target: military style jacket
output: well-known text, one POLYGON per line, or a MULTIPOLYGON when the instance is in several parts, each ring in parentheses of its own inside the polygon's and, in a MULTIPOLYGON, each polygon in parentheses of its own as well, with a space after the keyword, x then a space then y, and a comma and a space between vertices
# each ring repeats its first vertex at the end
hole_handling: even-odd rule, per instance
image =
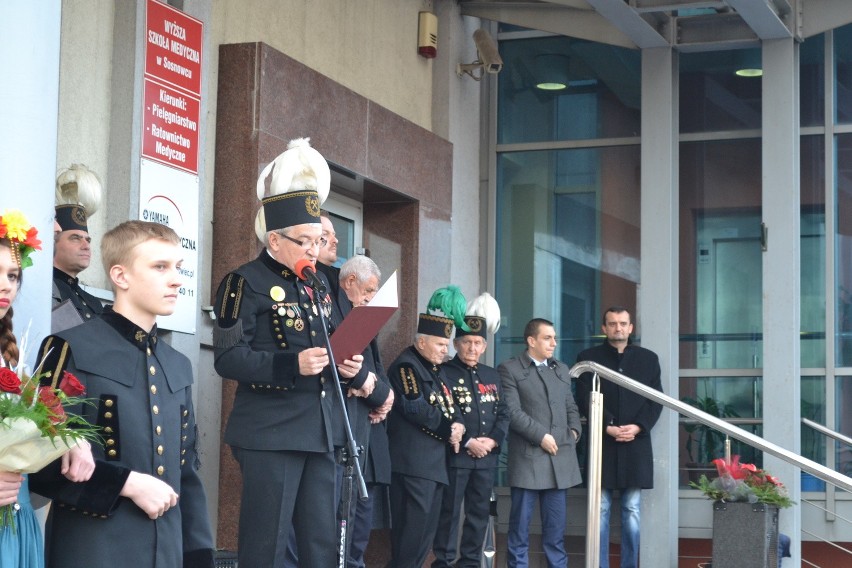
MULTIPOLYGON (((328 452, 344 437, 333 428, 334 392, 333 380, 328 367, 320 375, 304 376, 299 373, 298 354, 311 347, 325 347, 320 310, 333 328, 331 299, 327 296, 321 299, 319 308, 313 302, 313 290, 300 281, 291 269, 273 259, 264 249, 259 256, 226 276, 220 285, 215 304, 217 320, 214 330, 215 369, 223 377, 237 382, 234 404, 225 430, 224 441, 230 445, 247 449, 328 452)), ((349 383, 358 389, 367 377, 364 369, 349 383)), ((326 281, 320 272, 317 276, 326 281)))
POLYGON ((494 368, 481 364, 470 367, 460 360, 457 354, 452 360, 442 365, 458 413, 466 428, 461 448, 458 454, 448 449, 449 466, 468 469, 475 469, 496 467, 500 451, 508 429, 509 420, 498 372, 494 368), (463 448, 470 438, 486 437, 493 439, 498 445, 488 455, 479 459, 472 457, 463 448))
POLYGON ((48 524, 46 565, 52 567, 105 568, 118 565, 134 565, 160 568, 213 566, 213 542, 205 495, 198 472, 196 428, 191 389, 193 378, 190 361, 156 336, 156 325, 150 334, 109 309, 100 317, 45 339, 40 350, 45 357, 45 380, 57 385, 65 370, 75 375, 86 388, 85 397, 93 402, 71 410, 102 429, 102 442, 91 444, 97 467, 89 482, 72 483, 59 473, 59 460, 29 478, 31 489, 54 500, 48 524), (148 474, 169 484, 180 496, 178 504, 156 520, 151 520, 137 505, 119 494, 131 471, 148 474))
POLYGON ((53 308, 65 300, 70 300, 77 310, 83 320, 86 321, 100 315, 104 309, 102 302, 95 296, 85 291, 80 287, 78 278, 73 277, 54 267, 53 270, 53 308))
POLYGON ((453 422, 461 422, 442 368, 429 362, 419 354, 415 346, 405 348, 389 368, 388 377, 395 392, 394 407, 389 416, 388 435, 392 472, 426 479, 444 484, 448 483, 446 452, 453 422))

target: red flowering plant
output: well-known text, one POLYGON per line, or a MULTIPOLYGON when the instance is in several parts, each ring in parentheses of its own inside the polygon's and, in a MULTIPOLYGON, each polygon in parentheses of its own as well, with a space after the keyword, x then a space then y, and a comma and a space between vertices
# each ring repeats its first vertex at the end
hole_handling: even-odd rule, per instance
MULTIPOLYGON (((41 374, 37 373, 31 376, 27 373, 24 365, 20 364, 16 369, 5 367, 0 368, 0 470, 24 473, 32 473, 38 471, 67 452, 76 445, 97 439, 97 429, 78 415, 66 412, 65 408, 86 402, 81 396, 85 394, 85 388, 73 374, 64 371, 57 387, 40 385, 41 374)), ((15 504, 0 507, 0 530, 9 524, 15 530, 15 513, 19 507, 15 504)), ((23 360, 25 341, 21 341, 20 352, 23 360)))
POLYGON ((701 490, 710 499, 717 501, 763 503, 783 508, 792 506, 794 502, 790 499, 786 488, 778 479, 752 464, 740 463, 739 456, 734 455, 729 462, 722 458, 712 460, 717 469, 718 477, 712 480, 708 479, 706 475, 702 475, 698 482, 690 482, 691 487, 701 490))

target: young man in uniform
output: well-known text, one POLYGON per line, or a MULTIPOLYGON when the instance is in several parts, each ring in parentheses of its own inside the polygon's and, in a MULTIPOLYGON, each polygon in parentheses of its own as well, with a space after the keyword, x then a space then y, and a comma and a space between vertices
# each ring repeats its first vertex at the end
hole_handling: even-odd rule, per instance
POLYGON ((75 375, 86 388, 86 398, 93 402, 71 410, 102 429, 103 442, 91 445, 97 467, 88 482, 74 484, 59 474, 59 460, 31 477, 32 490, 54 499, 48 523, 46 567, 53 568, 106 568, 124 563, 157 567, 213 568, 214 548, 205 495, 198 472, 195 418, 192 401, 193 372, 189 360, 159 337, 155 318, 173 313, 181 283, 182 252, 176 232, 163 225, 141 221, 127 221, 108 232, 102 240, 102 256, 115 293, 115 305, 98 318, 45 339, 41 349, 47 381, 56 382, 66 370, 75 375))

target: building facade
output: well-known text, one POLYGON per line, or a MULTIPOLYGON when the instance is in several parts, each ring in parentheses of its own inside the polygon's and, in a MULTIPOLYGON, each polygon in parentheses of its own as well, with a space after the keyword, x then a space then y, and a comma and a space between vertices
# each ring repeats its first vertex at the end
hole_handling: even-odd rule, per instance
MULTIPOLYGON (((666 393, 674 396, 717 401, 767 439, 846 473, 852 457, 801 424, 803 416, 848 435, 852 429, 852 242, 849 224, 852 187, 844 160, 852 144, 851 7, 841 1, 792 2, 802 19, 774 38, 761 33, 701 38, 696 21, 725 14, 670 10, 681 32, 660 43, 608 0, 568 3, 397 1, 174 0, 170 5, 203 23, 198 133, 198 271, 194 333, 174 331, 169 340, 194 361, 203 471, 220 547, 235 547, 238 470, 218 437, 233 394, 212 368, 210 300, 222 275, 258 253, 253 230, 256 174, 294 138, 308 135, 334 171, 330 208, 342 226, 348 253, 365 247, 386 275, 399 269, 401 310, 381 336, 385 359, 390 361, 412 336, 417 314, 435 288, 453 282, 471 297, 486 289, 495 294, 503 310, 503 327, 487 355, 496 364, 522 349, 522 325, 533 316, 552 319, 560 335, 559 357, 569 362, 585 347, 598 341, 601 311, 611 304, 626 305, 636 314, 638 340, 661 355, 666 393), (457 74, 457 65, 478 58, 472 32, 482 26, 499 42, 503 71, 477 80, 457 74), (438 15, 437 56, 427 60, 416 51, 420 11, 438 15), (736 70, 762 68, 762 77, 741 77, 736 70)), ((3 207, 23 207, 46 236, 51 224, 56 169, 81 161, 100 174, 106 192, 104 208, 89 222, 99 256, 99 235, 123 220, 140 216, 147 1, 15 2, 0 6, 0 67, 11 80, 1 88, 0 159, 11 178, 0 190, 3 207)), ((690 433, 667 411, 656 430, 657 487, 646 499, 646 518, 660 529, 644 539, 643 564, 671 566, 677 536, 709 537, 710 513, 696 513, 697 493, 687 489, 689 470, 717 455, 713 444, 687 444, 690 433)), ((50 238, 28 278, 15 325, 34 320, 32 334, 47 333, 50 238)), ((851 531, 804 505, 782 516, 782 531, 797 536, 806 528, 831 540, 852 540, 851 531)), ((851 506, 848 496, 805 479, 804 492, 840 514, 851 506)), ((765 464, 801 497, 798 470, 767 457, 765 464)), ((107 276, 95 261, 81 279, 108 298, 107 276)), ((572 492, 572 533, 584 534, 583 491, 572 492)))

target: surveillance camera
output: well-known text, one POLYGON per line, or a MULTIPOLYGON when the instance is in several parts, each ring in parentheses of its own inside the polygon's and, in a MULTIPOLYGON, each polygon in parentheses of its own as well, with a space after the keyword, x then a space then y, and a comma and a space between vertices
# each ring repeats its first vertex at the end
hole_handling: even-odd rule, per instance
POLYGON ((473 38, 476 45, 482 66, 485 71, 492 74, 496 74, 500 72, 503 66, 503 62, 498 50, 497 43, 486 30, 481 28, 474 31, 473 38))
POLYGON ((491 74, 496 74, 500 72, 503 66, 503 62, 498 50, 497 44, 488 32, 484 29, 478 29, 474 32, 473 37, 478 53, 478 58, 475 62, 467 64, 457 64, 457 75, 467 74, 478 82, 482 77, 484 71, 491 74), (478 75, 473 72, 479 70, 478 75))

